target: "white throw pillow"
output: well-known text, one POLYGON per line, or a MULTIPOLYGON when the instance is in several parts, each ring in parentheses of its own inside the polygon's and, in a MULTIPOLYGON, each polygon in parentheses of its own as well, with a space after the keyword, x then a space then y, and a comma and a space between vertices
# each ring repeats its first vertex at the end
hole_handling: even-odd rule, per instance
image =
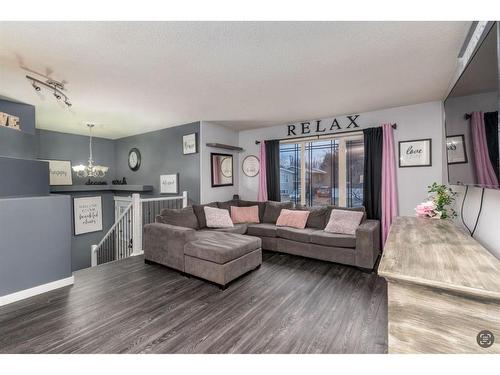
POLYGON ((361 222, 365 212, 359 211, 342 210, 336 209, 332 209, 329 221, 324 230, 325 232, 354 235, 361 222))
POLYGON ((205 206, 204 209, 206 219, 206 223, 207 227, 212 228, 223 228, 234 227, 233 223, 228 210, 216 208, 205 206))

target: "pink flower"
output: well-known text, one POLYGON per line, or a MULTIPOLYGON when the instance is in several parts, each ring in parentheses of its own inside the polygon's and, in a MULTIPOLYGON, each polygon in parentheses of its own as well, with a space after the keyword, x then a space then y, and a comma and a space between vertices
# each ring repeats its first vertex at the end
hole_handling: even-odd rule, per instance
POLYGON ((437 215, 437 212, 435 211, 436 207, 435 203, 432 201, 428 201, 422 203, 418 205, 415 209, 416 212, 418 217, 433 217, 437 215))

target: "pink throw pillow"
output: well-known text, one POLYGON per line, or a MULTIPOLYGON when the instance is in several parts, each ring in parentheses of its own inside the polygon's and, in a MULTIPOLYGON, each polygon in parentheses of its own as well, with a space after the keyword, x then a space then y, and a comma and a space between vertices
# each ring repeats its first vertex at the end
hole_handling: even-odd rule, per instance
POLYGON ((231 218, 234 224, 245 223, 260 223, 259 218, 259 207, 257 206, 241 207, 231 206, 231 218))
POLYGON ((359 211, 342 210, 332 209, 329 221, 324 230, 325 232, 354 235, 361 222, 365 212, 359 211))
POLYGON ((278 218, 276 222, 276 226, 284 226, 291 227, 299 229, 304 229, 306 225, 308 217, 310 213, 309 211, 300 211, 294 210, 282 209, 278 218))

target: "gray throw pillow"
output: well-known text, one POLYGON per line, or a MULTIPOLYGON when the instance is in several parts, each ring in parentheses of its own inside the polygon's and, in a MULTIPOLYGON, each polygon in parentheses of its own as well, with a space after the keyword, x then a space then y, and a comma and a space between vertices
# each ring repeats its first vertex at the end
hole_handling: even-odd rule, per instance
POLYGON ((198 221, 192 207, 188 207, 181 209, 162 209, 160 215, 156 216, 156 221, 162 223, 177 226, 195 229, 195 230, 199 229, 198 221))
POLYGON ((194 213, 196 216, 198 221, 199 229, 203 229, 207 227, 206 224, 206 219, 204 209, 205 206, 211 207, 218 208, 217 203, 218 202, 211 202, 211 203, 200 205, 192 205, 194 213))
POLYGON ((319 229, 323 230, 328 222, 327 217, 329 218, 331 210, 328 206, 322 207, 306 207, 301 205, 296 207, 297 210, 305 210, 310 212, 306 225, 306 228, 310 228, 319 229))
POLYGON ((264 214, 262 222, 267 223, 275 224, 280 214, 282 209, 293 209, 293 202, 283 202, 267 201, 265 205, 265 206, 264 214))

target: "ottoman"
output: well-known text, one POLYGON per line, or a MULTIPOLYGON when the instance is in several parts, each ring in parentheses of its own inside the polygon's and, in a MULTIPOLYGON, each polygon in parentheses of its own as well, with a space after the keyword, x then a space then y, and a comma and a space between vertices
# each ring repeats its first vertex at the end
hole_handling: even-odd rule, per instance
POLYGON ((259 267, 262 262, 261 239, 256 237, 231 233, 215 231, 198 231, 195 239, 185 244, 184 249, 184 272, 218 284, 223 290, 228 283, 246 273, 259 267))

